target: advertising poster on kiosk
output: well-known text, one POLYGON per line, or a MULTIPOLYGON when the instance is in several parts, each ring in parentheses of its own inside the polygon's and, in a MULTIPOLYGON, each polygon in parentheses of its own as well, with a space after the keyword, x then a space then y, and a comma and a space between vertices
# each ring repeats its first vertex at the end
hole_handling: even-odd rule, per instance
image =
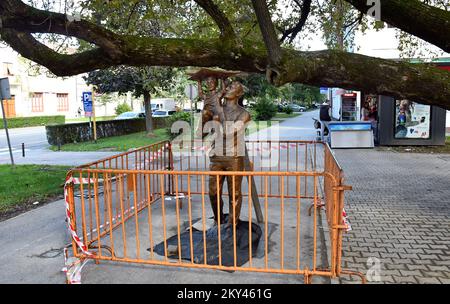
POLYGON ((395 134, 395 139, 429 139, 430 137, 431 108, 429 105, 425 105, 413 102, 406 100, 396 100, 396 105, 395 134))

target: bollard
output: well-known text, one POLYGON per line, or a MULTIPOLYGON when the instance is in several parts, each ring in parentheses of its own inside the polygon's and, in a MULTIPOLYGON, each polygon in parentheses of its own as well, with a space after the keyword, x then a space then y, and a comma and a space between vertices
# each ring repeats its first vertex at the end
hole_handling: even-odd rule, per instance
POLYGON ((26 144, 22 143, 22 157, 25 157, 25 145, 26 144))

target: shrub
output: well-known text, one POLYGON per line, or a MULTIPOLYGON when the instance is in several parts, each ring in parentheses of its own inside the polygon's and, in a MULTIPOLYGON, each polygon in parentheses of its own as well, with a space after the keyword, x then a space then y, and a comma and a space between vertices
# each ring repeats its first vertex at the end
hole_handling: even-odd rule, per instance
POLYGON ((260 121, 265 121, 269 120, 275 116, 277 112, 277 105, 267 98, 266 97, 262 98, 261 98, 254 104, 253 109, 255 113, 255 120, 260 121))
MULTIPOLYGON (((9 128, 20 128, 24 127, 43 126, 59 124, 64 124, 65 122, 65 116, 61 115, 57 115, 59 116, 43 116, 27 117, 7 118, 8 129, 9 128)), ((3 123, 0 123, 0 129, 4 129, 3 123)))
POLYGON ((287 106, 285 108, 284 106, 283 112, 289 115, 293 113, 293 109, 291 107, 287 106))
POLYGON ((116 116, 117 115, 119 115, 126 112, 132 111, 131 107, 127 104, 125 103, 121 103, 123 104, 119 104, 115 109, 116 116))
POLYGON ((169 135, 170 139, 172 139, 179 135, 179 133, 172 133, 171 130, 172 124, 178 121, 185 121, 189 123, 191 122, 191 113, 189 112, 176 112, 176 113, 172 115, 168 118, 168 122, 167 133, 169 135))

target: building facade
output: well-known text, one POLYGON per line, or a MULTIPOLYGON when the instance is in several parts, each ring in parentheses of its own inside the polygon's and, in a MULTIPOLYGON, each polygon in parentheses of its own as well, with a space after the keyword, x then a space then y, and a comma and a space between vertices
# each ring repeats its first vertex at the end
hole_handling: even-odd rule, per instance
MULTIPOLYGON (((30 63, 10 48, 4 46, 0 48, 0 78, 8 78, 9 80, 12 99, 4 101, 6 118, 19 117, 48 116, 59 115, 63 115, 68 119, 84 116, 82 97, 83 92, 92 90, 83 79, 83 75, 79 75, 70 77, 61 77, 51 76, 44 73, 38 74, 31 71, 30 63)), ((99 97, 95 103, 96 116, 114 116, 116 106, 120 103, 127 102, 133 109, 137 111, 141 110, 141 101, 132 97, 131 93, 121 97, 117 94, 112 94, 106 103, 99 97)), ((0 110, 0 118, 3 116, 0 110)))

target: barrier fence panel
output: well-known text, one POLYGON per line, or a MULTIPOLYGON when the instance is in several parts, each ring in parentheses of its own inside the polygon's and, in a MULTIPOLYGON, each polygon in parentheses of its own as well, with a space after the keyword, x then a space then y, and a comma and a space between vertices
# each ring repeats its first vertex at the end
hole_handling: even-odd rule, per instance
POLYGON ((73 255, 80 260, 90 259, 183 267, 303 275, 308 284, 313 276, 337 277, 344 272, 341 268, 342 233, 347 227, 342 223, 343 192, 350 188, 342 186, 342 171, 327 145, 315 142, 286 141, 282 142, 255 142, 246 143, 249 166, 246 171, 209 171, 209 159, 204 147, 195 145, 181 148, 169 142, 163 142, 122 154, 77 168, 69 173, 66 185, 66 198, 69 221, 73 238, 73 255), (323 265, 317 251, 320 240, 320 209, 324 206, 330 233, 331 265, 323 265), (220 211, 222 203, 219 195, 210 196, 210 186, 220 190, 224 202, 230 201, 223 208, 225 214, 219 214, 215 226, 213 208, 220 211), (258 208, 264 220, 258 223, 258 208), (240 216, 232 216, 240 211, 240 216))

